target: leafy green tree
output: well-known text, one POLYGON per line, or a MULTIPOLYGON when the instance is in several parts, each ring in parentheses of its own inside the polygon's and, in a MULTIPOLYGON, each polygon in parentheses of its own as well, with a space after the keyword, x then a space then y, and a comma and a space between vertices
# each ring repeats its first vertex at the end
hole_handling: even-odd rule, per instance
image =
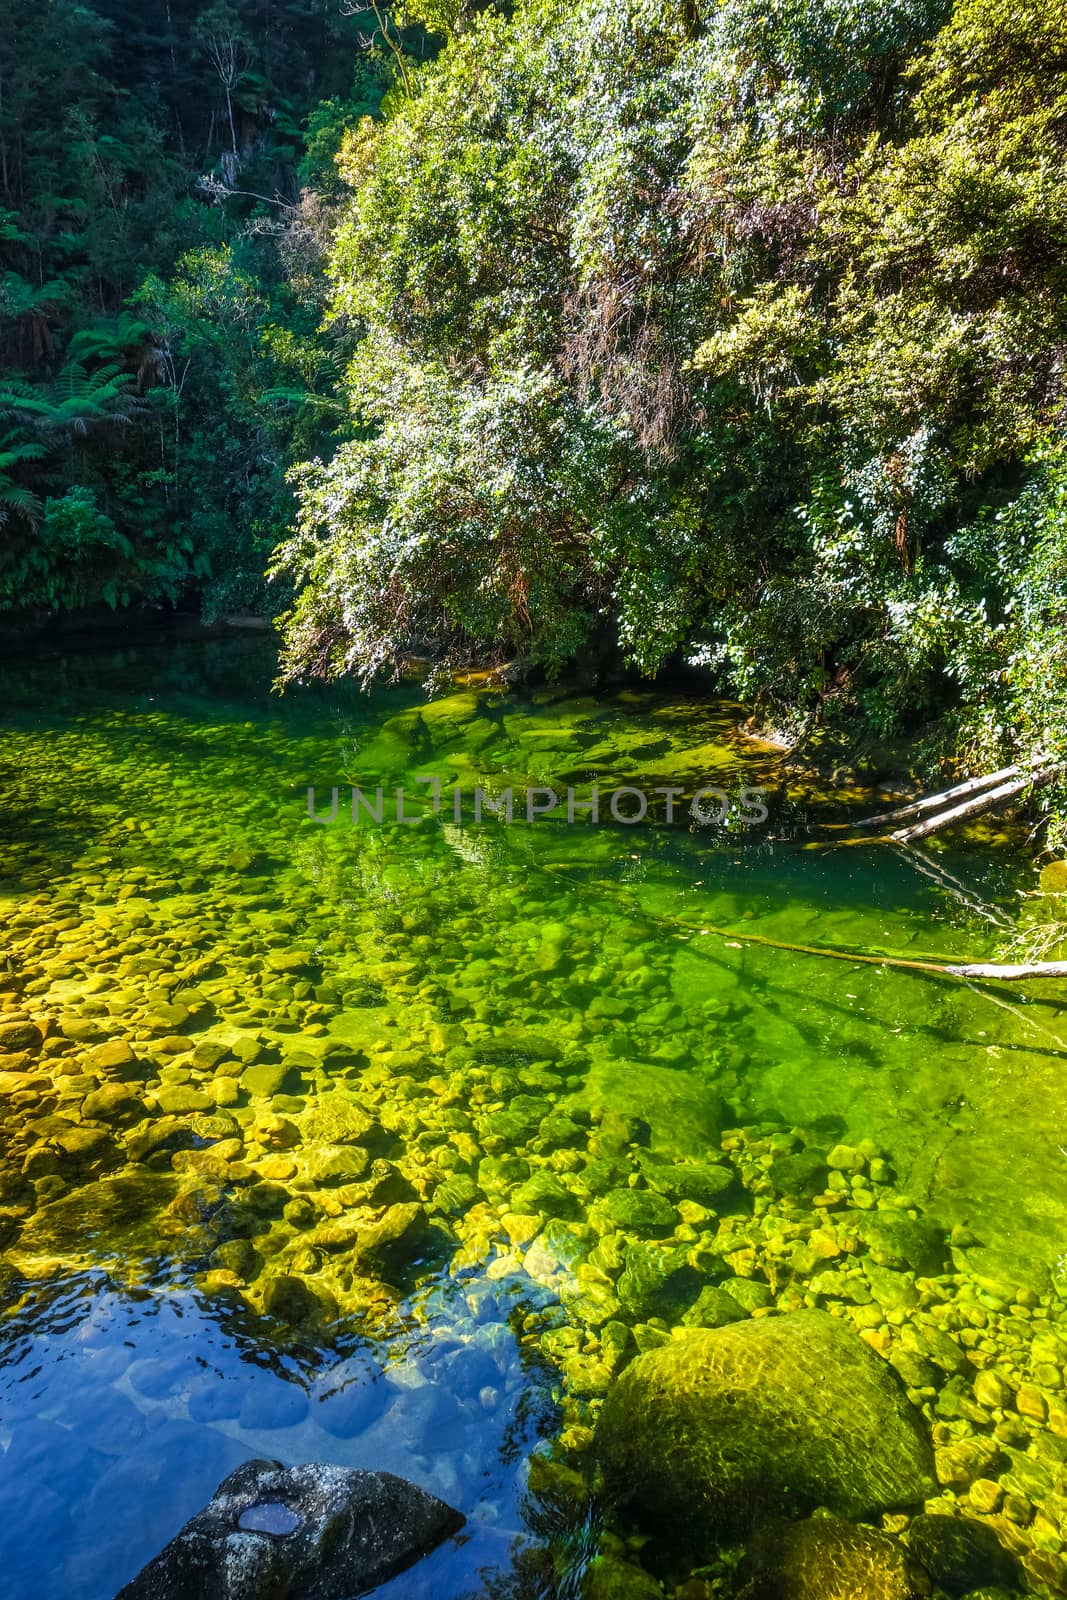
POLYGON ((299 588, 288 622, 288 674, 355 671, 367 680, 427 643, 448 656, 518 653, 555 671, 590 638, 609 638, 646 673, 678 654, 709 665, 783 724, 827 721, 882 737, 909 729, 973 762, 1064 746, 1067 717, 1062 691, 1062 351, 1067 345, 1067 23, 1053 7, 1002 0, 796 0, 650 4, 645 0, 526 1, 441 24, 449 44, 377 118, 351 127, 338 161, 347 188, 331 256, 335 317, 362 330, 363 346, 347 377, 352 441, 297 473, 302 523, 275 563, 299 588))

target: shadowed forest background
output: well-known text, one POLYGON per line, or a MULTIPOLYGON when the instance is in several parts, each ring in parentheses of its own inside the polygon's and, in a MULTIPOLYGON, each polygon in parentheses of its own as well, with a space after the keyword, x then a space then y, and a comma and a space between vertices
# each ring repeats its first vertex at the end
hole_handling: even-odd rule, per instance
POLYGON ((0 0, 0 600, 11 613, 198 604, 209 619, 244 610, 284 613, 286 675, 389 674, 415 650, 449 668, 473 658, 561 671, 577 660, 624 663, 650 674, 679 659, 702 664, 792 735, 819 725, 914 739, 919 764, 951 756, 975 770, 1014 756, 1067 756, 1067 458, 1064 451, 1067 239, 1067 21, 1058 7, 1029 0, 723 0, 581 0, 477 8, 442 0, 348 13, 336 4, 0 0))

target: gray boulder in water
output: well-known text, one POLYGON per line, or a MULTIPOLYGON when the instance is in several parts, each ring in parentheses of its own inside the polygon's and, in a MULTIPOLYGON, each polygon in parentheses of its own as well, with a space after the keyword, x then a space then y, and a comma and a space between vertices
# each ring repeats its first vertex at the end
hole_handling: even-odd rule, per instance
POLYGON ((407 1567, 459 1530, 466 1519, 445 1503, 395 1475, 313 1463, 290 1468, 271 1460, 250 1460, 225 1479, 208 1505, 122 1590, 115 1600, 353 1600, 407 1567))

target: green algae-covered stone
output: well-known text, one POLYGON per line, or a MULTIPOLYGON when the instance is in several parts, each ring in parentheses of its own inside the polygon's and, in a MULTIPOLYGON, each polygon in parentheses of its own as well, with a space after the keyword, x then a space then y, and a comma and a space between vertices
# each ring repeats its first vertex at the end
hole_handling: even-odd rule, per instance
POLYGON ((290 1067, 283 1063, 258 1063, 247 1067, 241 1076, 241 1086, 254 1096, 269 1098, 284 1092, 294 1092, 300 1082, 299 1075, 290 1067))
POLYGON ((746 1526, 757 1511, 787 1508, 795 1514, 823 1506, 854 1518, 921 1503, 933 1490, 933 1457, 918 1414, 910 1405, 897 1378, 844 1323, 820 1311, 806 1311, 689 1333, 641 1356, 627 1369, 605 1403, 597 1431, 597 1448, 609 1493, 622 1502, 632 1502, 643 1520, 693 1542, 746 1526))
POLYGON ((16 1254, 74 1256, 89 1249, 122 1252, 132 1234, 162 1211, 174 1194, 175 1182, 170 1176, 155 1173, 127 1172, 78 1187, 68 1194, 41 1207, 26 1223, 18 1243, 16 1254))
POLYGON ((728 1166, 709 1164, 672 1164, 655 1167, 649 1166, 644 1169, 649 1185, 677 1202, 687 1200, 714 1209, 716 1202, 735 1183, 735 1175, 728 1166))
POLYGON ((597 1120, 607 1116, 629 1118, 648 1125, 653 1150, 661 1149, 673 1159, 688 1157, 701 1158, 718 1149, 726 1115, 721 1098, 712 1087, 690 1073, 645 1062, 598 1062, 581 1088, 560 1104, 559 1110, 580 1122, 585 1115, 597 1120))
POLYGON ((744 1320, 748 1314, 741 1308, 738 1300, 721 1288, 709 1285, 702 1289, 696 1300, 683 1316, 682 1321, 685 1326, 709 1328, 717 1328, 744 1320))
POLYGON ((768 1285, 757 1279, 748 1279, 740 1277, 732 1277, 722 1283, 721 1288, 744 1312, 749 1313, 766 1308, 774 1303, 774 1295, 768 1285))
POLYGON ((381 1125, 357 1101, 337 1092, 329 1092, 318 1097, 302 1118, 301 1129, 303 1137, 308 1143, 330 1145, 352 1144, 369 1145, 381 1141, 383 1135, 381 1125))
POLYGON ((952 1593, 974 1588, 986 1581, 1014 1589, 1018 1576, 1018 1565, 1015 1559, 1001 1544, 992 1527, 971 1519, 938 1514, 924 1514, 914 1519, 908 1530, 908 1546, 913 1556, 934 1580, 952 1593))
POLYGON ((82 1103, 81 1111, 86 1120, 123 1123, 135 1122, 144 1116, 144 1108, 141 1102, 123 1082, 105 1083, 98 1089, 88 1094, 82 1103))
POLYGON ((432 1250, 437 1237, 422 1206, 416 1203, 401 1203, 389 1207, 378 1222, 361 1230, 355 1240, 353 1253, 362 1265, 390 1281, 406 1277, 432 1250))
POLYGON ((156 1092, 156 1101, 165 1115, 177 1115, 210 1110, 214 1103, 206 1094, 190 1086, 177 1085, 160 1087, 156 1092))
POLYGON ((582 1600, 662 1600, 663 1591, 658 1583, 640 1568, 611 1554, 601 1554, 594 1558, 585 1572, 581 1594, 582 1600))
POLYGON ((33 1053, 39 1050, 42 1042, 42 1030, 33 1022, 17 1020, 0 1022, 0 1053, 9 1054, 23 1052, 33 1053))
POLYGON ((914 1219, 898 1211, 881 1210, 872 1212, 848 1211, 840 1213, 839 1221, 858 1235, 876 1265, 912 1270, 922 1274, 936 1274, 942 1270, 945 1254, 945 1232, 929 1219, 914 1219))
POLYGON ((598 1204, 605 1215, 621 1229, 642 1234, 664 1234, 672 1231, 677 1221, 677 1214, 666 1197, 651 1191, 626 1188, 611 1190, 598 1204))
POLYGON ((1041 890, 1044 894, 1055 895, 1067 895, 1067 860, 1061 859, 1046 864, 1041 871, 1039 881, 1041 890))
POLYGON ((311 1319, 322 1309, 316 1295, 299 1278, 286 1273, 268 1279, 264 1287, 262 1301, 264 1313, 291 1324, 298 1324, 311 1319))
POLYGON ((773 1523, 761 1529, 752 1553, 756 1587, 760 1600, 867 1600, 917 1600, 927 1586, 918 1587, 901 1545, 871 1528, 852 1526, 835 1518, 819 1517, 797 1523, 773 1523))
POLYGON ((482 1199, 481 1191, 468 1175, 457 1173, 437 1184, 433 1191, 432 1200, 433 1208, 449 1216, 461 1216, 482 1199))
POLYGON ((97 1047, 90 1052, 88 1062, 90 1069, 103 1077, 124 1082, 146 1079, 149 1068, 139 1061, 130 1045, 124 1040, 112 1040, 97 1047))
POLYGON ((825 1153, 816 1149, 806 1149, 798 1152, 780 1156, 771 1162, 768 1175, 776 1193, 801 1198, 809 1198, 825 1189, 829 1169, 825 1153))
POLYGON ((682 1248, 659 1247, 634 1240, 626 1251, 625 1269, 615 1285, 620 1304, 625 1311, 637 1318, 658 1316, 675 1320, 691 1305, 706 1281, 702 1274, 689 1264, 686 1250, 682 1248))
POLYGON ((516 1212, 542 1215, 548 1217, 574 1217, 579 1209, 575 1197, 551 1172, 539 1170, 515 1190, 510 1199, 510 1208, 516 1212))
POLYGON ((363 1178, 370 1165, 370 1155, 366 1150, 356 1145, 324 1145, 313 1148, 306 1153, 306 1169, 309 1180, 317 1185, 329 1186, 357 1182, 363 1178))

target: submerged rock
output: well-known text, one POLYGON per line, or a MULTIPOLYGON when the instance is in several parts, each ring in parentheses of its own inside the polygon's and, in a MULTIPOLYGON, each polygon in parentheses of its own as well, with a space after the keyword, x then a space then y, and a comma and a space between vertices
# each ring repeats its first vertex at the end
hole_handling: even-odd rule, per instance
POLYGON ((349 1600, 397 1574, 460 1529, 466 1519, 443 1502, 397 1476, 314 1463, 287 1469, 273 1460, 249 1460, 224 1480, 210 1502, 120 1593, 116 1600, 275 1600, 288 1595, 304 1600, 349 1600))
POLYGON ((597 1448, 609 1492, 620 1503, 630 1502, 649 1524, 694 1545, 718 1532, 745 1528, 759 1511, 788 1510, 795 1514, 825 1506, 852 1518, 919 1504, 933 1491, 933 1452, 897 1378, 844 1323, 820 1311, 807 1311, 688 1333, 643 1354, 627 1369, 605 1403, 597 1431, 597 1448))
POLYGON ((388 1281, 406 1277, 431 1254, 440 1242, 440 1236, 432 1226, 423 1207, 415 1202, 392 1205, 377 1222, 361 1230, 353 1246, 354 1255, 361 1265, 383 1276, 388 1281))
POLYGON ((908 1545, 915 1558, 935 1580, 953 1595, 985 1583, 1014 1588, 1018 1574, 1018 1562, 1002 1545, 991 1527, 973 1520, 938 1514, 924 1514, 914 1519, 908 1530, 908 1545))
POLYGON ((18 1242, 17 1253, 25 1255, 71 1255, 86 1251, 94 1242, 101 1243, 110 1251, 121 1252, 131 1234, 155 1218, 173 1197, 176 1182, 169 1175, 139 1172, 135 1170, 83 1185, 42 1207, 28 1219, 18 1242))
POLYGON ((870 1528, 852 1526, 835 1518, 819 1517, 793 1524, 775 1522, 760 1531, 752 1551, 753 1581, 748 1593, 759 1600, 858 1600, 916 1600, 924 1590, 918 1587, 899 1543, 870 1528))
POLYGON ((645 1062, 600 1062, 591 1069, 580 1090, 561 1103, 559 1110, 581 1122, 583 1115, 598 1121, 605 1116, 636 1119, 649 1126, 651 1149, 665 1151, 673 1162, 684 1156, 704 1161, 709 1151, 717 1151, 727 1115, 721 1098, 712 1086, 690 1073, 645 1062))

